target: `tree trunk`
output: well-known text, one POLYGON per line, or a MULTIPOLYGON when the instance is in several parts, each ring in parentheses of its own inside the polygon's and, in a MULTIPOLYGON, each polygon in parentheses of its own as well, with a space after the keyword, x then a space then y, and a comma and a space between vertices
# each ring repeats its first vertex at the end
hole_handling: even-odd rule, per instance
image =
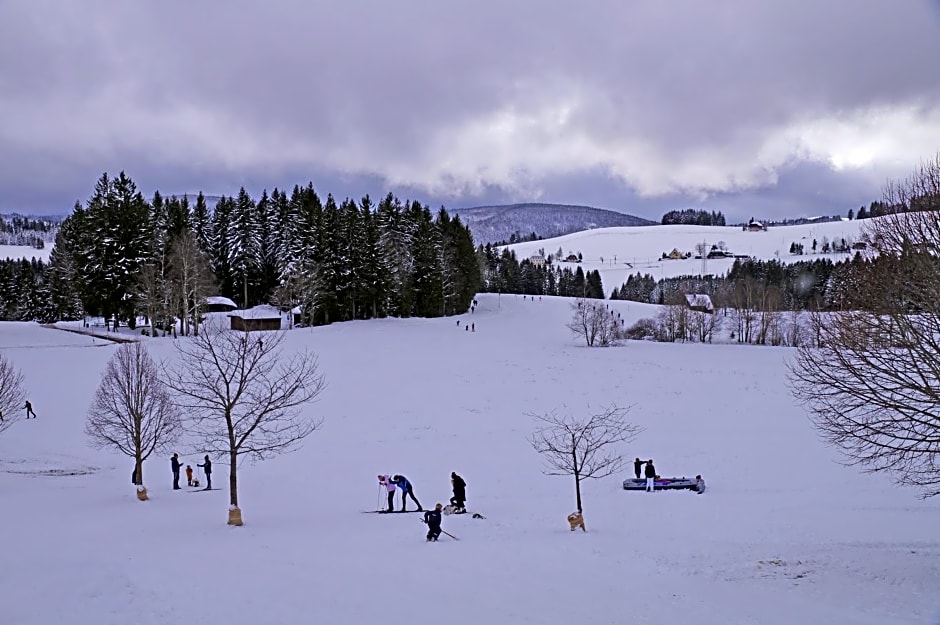
POLYGON ((572 434, 572 454, 574 471, 574 475, 576 482, 576 493, 577 509, 579 513, 583 512, 580 487, 580 469, 578 463, 576 443, 574 434, 572 434))
POLYGON ((139 453, 135 456, 135 485, 139 486, 143 486, 142 471, 142 463, 143 461, 139 453))
POLYGON ((236 467, 237 453, 233 448, 230 452, 230 476, 229 480, 230 486, 230 505, 238 508, 237 481, 237 471, 236 467))

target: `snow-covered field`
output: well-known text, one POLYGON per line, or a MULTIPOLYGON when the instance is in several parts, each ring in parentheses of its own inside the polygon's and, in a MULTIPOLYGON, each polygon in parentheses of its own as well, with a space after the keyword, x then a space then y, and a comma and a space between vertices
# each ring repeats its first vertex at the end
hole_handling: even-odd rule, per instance
MULTIPOLYGON (((151 502, 135 500, 129 459, 86 447, 84 416, 104 365, 117 348, 98 339, 24 323, 0 323, 0 348, 23 371, 38 419, 20 422, 0 436, 0 623, 7 625, 168 623, 185 624, 404 623, 427 619, 449 625, 577 623, 659 625, 903 625, 935 622, 940 604, 940 501, 920 501, 915 492, 837 464, 836 452, 822 445, 783 383, 788 349, 730 345, 631 343, 611 349, 582 348, 565 327, 571 300, 482 295, 469 333, 452 318, 352 322, 290 332, 289 348, 310 347, 317 352, 329 386, 312 409, 326 421, 299 452, 243 468, 240 479, 244 527, 227 527, 227 491, 173 492, 167 456, 144 465, 151 502), (646 429, 623 453, 654 459, 661 475, 704 475, 709 489, 702 497, 685 491, 651 494, 622 491, 624 474, 585 484, 584 501, 587 532, 569 532, 565 517, 575 506, 571 479, 541 475, 539 458, 525 439, 534 427, 527 413, 559 409, 580 413, 612 403, 633 406, 630 417, 646 429), (445 516, 444 529, 460 538, 427 544, 417 515, 362 514, 378 507, 378 473, 399 472, 409 476, 424 507, 448 500, 451 470, 468 480, 469 508, 488 517, 445 516)), ((610 302, 629 321, 654 314, 653 307, 629 302, 610 302)), ((146 339, 155 357, 173 358, 173 339, 146 339)), ((202 453, 180 446, 185 462, 195 464, 202 453)), ((226 476, 220 460, 215 477, 223 485, 226 476)))
POLYGON ((32 259, 41 260, 45 263, 49 261, 49 259, 53 245, 48 242, 43 249, 36 249, 30 246, 0 245, 0 259, 24 259, 28 260, 32 259))
MULTIPOLYGON (((705 243, 708 249, 722 241, 730 252, 764 260, 777 259, 783 262, 829 258, 835 261, 847 259, 854 253, 812 253, 812 243, 815 238, 820 252, 825 237, 830 241, 845 239, 849 244, 861 240, 861 231, 867 221, 852 221, 770 227, 767 231, 747 232, 738 227, 719 227, 678 225, 604 228, 583 231, 560 237, 510 245, 520 261, 544 249, 545 255, 555 254, 560 246, 564 255, 581 253, 583 271, 599 270, 606 295, 626 281, 627 277, 636 273, 649 274, 657 279, 706 273, 720 275, 730 270, 734 260, 729 258, 702 260, 694 258, 697 245, 705 243), (673 249, 693 255, 690 259, 661 260, 662 253, 669 254, 673 249), (803 244, 805 253, 801 256, 788 253, 792 242, 803 244)), ((561 266, 576 267, 573 262, 561 266)))

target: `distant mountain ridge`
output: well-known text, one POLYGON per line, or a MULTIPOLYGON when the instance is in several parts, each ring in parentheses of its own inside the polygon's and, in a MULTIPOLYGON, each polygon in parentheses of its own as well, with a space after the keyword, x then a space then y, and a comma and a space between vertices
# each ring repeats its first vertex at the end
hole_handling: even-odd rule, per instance
POLYGON ((527 238, 533 233, 542 238, 550 238, 596 228, 656 225, 654 221, 610 210, 586 206, 543 203, 520 203, 508 205, 498 205, 448 209, 452 215, 458 215, 463 223, 469 226, 476 244, 483 244, 508 241, 513 234, 527 238))

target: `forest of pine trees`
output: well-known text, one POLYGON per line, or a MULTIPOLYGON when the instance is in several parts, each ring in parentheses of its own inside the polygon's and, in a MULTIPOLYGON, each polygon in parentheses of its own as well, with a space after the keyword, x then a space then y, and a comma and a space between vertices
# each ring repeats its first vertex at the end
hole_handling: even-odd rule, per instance
POLYGON ((243 188, 235 197, 222 197, 212 209, 201 193, 194 199, 162 196, 157 192, 148 202, 123 172, 115 177, 103 174, 85 205, 78 203, 59 228, 49 262, 7 261, 0 264, 2 318, 49 322, 91 316, 113 318, 133 327, 139 315, 151 320, 155 328, 167 328, 174 319, 195 330, 206 295, 224 295, 245 308, 267 302, 285 310, 299 306, 303 321, 310 324, 388 316, 439 316, 466 312, 481 283, 480 265, 469 229, 442 208, 436 214, 416 201, 406 205, 390 194, 375 206, 369 197, 338 202, 330 194, 323 201, 310 184, 287 192, 276 189, 254 200, 243 188))
POLYGON ((664 214, 661 221, 662 225, 694 225, 717 226, 726 226, 726 221, 724 215, 719 211, 709 211, 697 209, 684 209, 682 210, 673 210, 664 214))

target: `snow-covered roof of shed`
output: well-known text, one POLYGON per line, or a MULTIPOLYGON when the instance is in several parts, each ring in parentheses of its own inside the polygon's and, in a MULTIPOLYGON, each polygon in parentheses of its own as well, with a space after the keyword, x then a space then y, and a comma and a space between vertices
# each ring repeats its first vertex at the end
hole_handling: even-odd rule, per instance
POLYGON ((225 305, 230 306, 233 308, 237 308, 236 303, 232 300, 226 297, 222 296, 210 296, 206 298, 206 303, 210 305, 225 305))
POLYGON ((238 317, 244 319, 278 319, 282 318, 282 312, 273 306, 265 305, 260 305, 250 309, 233 311, 227 316, 232 317, 238 317))
POLYGON ((713 310, 714 308, 710 296, 703 294, 686 294, 685 297, 690 307, 697 307, 704 308, 708 310, 713 310))

